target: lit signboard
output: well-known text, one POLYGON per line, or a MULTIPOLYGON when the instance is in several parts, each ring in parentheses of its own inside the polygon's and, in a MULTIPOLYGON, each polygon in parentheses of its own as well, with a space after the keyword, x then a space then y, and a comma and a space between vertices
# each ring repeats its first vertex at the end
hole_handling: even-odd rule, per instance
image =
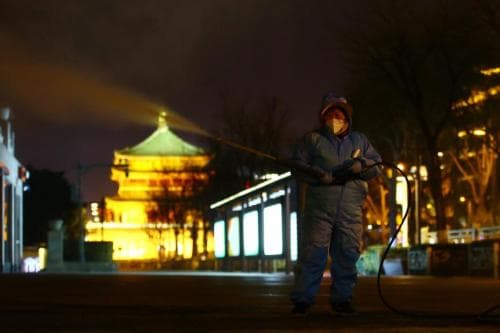
POLYGON ((258 255, 259 249, 259 243, 258 212, 255 210, 247 212, 243 215, 243 224, 244 256, 253 256, 258 255))
POLYGON ((225 234, 225 223, 223 220, 219 220, 214 223, 214 243, 215 247, 214 252, 216 258, 222 258, 224 257, 226 253, 225 234))
POLYGON ((292 261, 296 261, 298 256, 298 245, 297 224, 297 213, 293 211, 290 215, 290 256, 292 261))
POLYGON ((281 255, 283 252, 283 231, 282 227, 283 223, 282 214, 282 205, 279 203, 264 208, 264 225, 263 229, 264 235, 264 255, 281 255))
POLYGON ((240 227, 239 218, 235 216, 235 217, 230 218, 228 222, 228 255, 231 256, 239 256, 240 254, 240 227))

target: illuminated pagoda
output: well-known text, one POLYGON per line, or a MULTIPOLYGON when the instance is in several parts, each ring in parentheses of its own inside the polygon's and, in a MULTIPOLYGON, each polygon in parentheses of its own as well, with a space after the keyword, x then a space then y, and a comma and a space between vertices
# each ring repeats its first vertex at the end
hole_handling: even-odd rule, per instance
POLYGON ((111 179, 118 184, 118 193, 114 196, 105 198, 104 203, 105 209, 102 222, 94 220, 87 223, 87 241, 113 241, 113 260, 159 260, 190 259, 196 254, 213 254, 213 236, 208 230, 206 221, 203 220, 200 208, 193 205, 194 195, 207 185, 209 178, 207 167, 211 157, 203 149, 188 143, 170 131, 166 121, 166 115, 163 111, 158 118, 158 128, 147 138, 135 146, 115 151, 111 179))

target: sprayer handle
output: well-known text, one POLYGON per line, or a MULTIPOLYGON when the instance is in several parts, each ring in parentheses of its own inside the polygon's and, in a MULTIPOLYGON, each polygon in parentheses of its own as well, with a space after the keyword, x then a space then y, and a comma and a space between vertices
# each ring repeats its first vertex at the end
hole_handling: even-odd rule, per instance
POLYGON ((292 160, 277 159, 276 162, 284 166, 293 170, 293 171, 297 171, 305 174, 319 179, 323 178, 328 175, 327 174, 326 172, 316 168, 314 168, 310 166, 298 163, 292 160))

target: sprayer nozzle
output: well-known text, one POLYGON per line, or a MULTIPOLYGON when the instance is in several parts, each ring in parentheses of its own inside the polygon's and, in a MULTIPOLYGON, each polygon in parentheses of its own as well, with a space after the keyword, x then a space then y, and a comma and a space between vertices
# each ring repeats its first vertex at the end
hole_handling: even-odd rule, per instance
POLYGON ((361 155, 361 150, 358 148, 357 148, 352 152, 351 157, 352 158, 354 159, 360 157, 361 155))

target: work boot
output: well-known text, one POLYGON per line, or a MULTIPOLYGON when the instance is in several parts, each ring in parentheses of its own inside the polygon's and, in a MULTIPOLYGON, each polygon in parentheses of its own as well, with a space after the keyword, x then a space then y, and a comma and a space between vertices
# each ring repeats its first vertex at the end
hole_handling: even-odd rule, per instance
POLYGON ((310 306, 311 305, 304 302, 298 302, 300 303, 295 303, 293 308, 291 312, 293 316, 297 316, 298 317, 307 315, 309 311, 310 306))
POLYGON ((350 301, 344 301, 346 302, 334 303, 331 304, 333 312, 340 315, 344 316, 357 314, 357 313, 350 301))

